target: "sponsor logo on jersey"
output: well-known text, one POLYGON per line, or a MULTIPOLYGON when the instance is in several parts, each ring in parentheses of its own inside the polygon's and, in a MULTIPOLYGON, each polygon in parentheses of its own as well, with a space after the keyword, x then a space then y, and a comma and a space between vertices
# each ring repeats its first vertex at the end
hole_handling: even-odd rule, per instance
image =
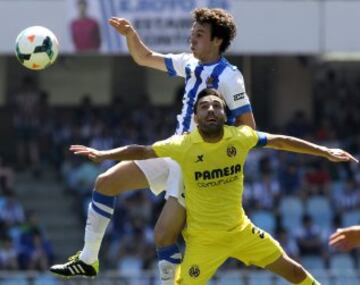
POLYGON ((195 163, 202 162, 204 161, 204 155, 197 155, 197 160, 196 158, 195 163))
POLYGON ((209 76, 206 81, 206 87, 209 88, 213 88, 214 86, 213 87, 214 78, 210 76, 209 76))
POLYGON ((237 152, 236 148, 232 145, 229 145, 227 148, 227 156, 231 157, 235 157, 237 153, 237 152))
POLYGON ((193 265, 189 268, 188 272, 189 276, 193 278, 195 278, 199 277, 200 273, 200 269, 198 265, 193 265))
POLYGON ((201 179, 202 180, 207 180, 221 178, 231 176, 240 172, 241 170, 241 166, 240 164, 237 164, 229 166, 222 168, 218 168, 210 170, 200 171, 195 171, 194 176, 195 174, 195 180, 197 181, 201 179))
POLYGON ((243 93, 239 93, 234 95, 233 96, 234 101, 237 101, 245 98, 245 92, 241 92, 243 93))

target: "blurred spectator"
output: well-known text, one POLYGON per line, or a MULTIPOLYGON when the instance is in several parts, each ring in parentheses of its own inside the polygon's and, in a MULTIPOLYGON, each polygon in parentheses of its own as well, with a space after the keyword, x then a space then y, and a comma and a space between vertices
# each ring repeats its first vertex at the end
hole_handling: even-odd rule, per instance
POLYGON ((37 213, 30 211, 27 216, 26 222, 22 225, 20 234, 17 242, 19 250, 19 263, 21 269, 46 270, 53 260, 53 254, 52 247, 50 243, 47 239, 41 225, 38 220, 37 213))
POLYGON ((329 186, 331 179, 330 175, 327 169, 327 162, 323 160, 315 160, 308 165, 307 170, 305 176, 306 187, 308 194, 314 195, 323 194, 327 194, 329 191, 329 186))
POLYGON ((303 169, 300 167, 300 163, 293 157, 295 156, 287 155, 284 153, 279 153, 279 165, 278 170, 279 174, 278 177, 282 195, 295 195, 299 194, 302 183, 302 173, 303 169))
POLYGON ((12 241, 10 237, 5 237, 1 239, 0 240, 0 270, 17 270, 19 269, 19 265, 17 259, 17 253, 12 241))
POLYGON ((27 164, 27 169, 39 170, 39 150, 38 139, 40 123, 39 112, 41 97, 42 92, 33 77, 28 76, 23 78, 23 80, 18 90, 11 97, 13 101, 12 103, 13 109, 13 123, 15 130, 16 138, 15 143, 16 147, 17 165, 22 170, 27 164))
POLYGON ((305 113, 302 111, 296 111, 293 117, 290 121, 286 127, 286 133, 293 136, 302 138, 306 138, 307 136, 311 134, 312 130, 311 124, 309 122, 306 117, 305 113))
POLYGON ((26 250, 28 255, 29 263, 27 268, 31 270, 46 271, 53 262, 53 253, 52 248, 48 240, 46 240, 40 231, 35 231, 35 229, 32 233, 32 242, 27 246, 29 246, 26 250))
POLYGON ((254 203, 256 208, 267 209, 269 210, 274 208, 277 204, 279 200, 278 199, 280 193, 279 191, 280 189, 278 181, 270 172, 265 172, 261 174, 259 181, 254 182, 252 187, 253 191, 253 197, 254 203))
POLYGON ((295 230, 295 235, 298 247, 302 255, 316 255, 323 256, 324 250, 323 244, 321 238, 322 234, 319 227, 315 225, 310 215, 304 215, 302 221, 302 227, 295 230))
POLYGON ((5 189, 4 192, 4 199, 2 205, 0 209, 0 221, 4 222, 8 227, 12 227, 22 223, 24 220, 24 211, 22 205, 18 200, 13 190, 9 189, 5 189))
POLYGON ((289 234, 287 230, 281 227, 279 229, 278 227, 276 234, 276 238, 283 248, 288 255, 297 261, 300 260, 300 251, 297 243, 295 239, 289 234))
POLYGON ((87 52, 98 51, 101 45, 100 30, 98 22, 94 19, 89 16, 87 12, 88 4, 86 0, 77 0, 78 13, 78 18, 71 22, 71 32, 74 45, 77 52, 87 52))
POLYGON ((5 163, 4 159, 0 156, 0 188, 5 189, 13 189, 14 185, 15 173, 14 169, 12 167, 5 163))
POLYGON ((342 187, 339 187, 339 192, 337 192, 333 193, 333 197, 332 198, 334 202, 334 204, 338 212, 342 213, 353 209, 358 209, 360 205, 360 193, 358 184, 353 178, 349 178, 345 183, 341 184, 342 187))

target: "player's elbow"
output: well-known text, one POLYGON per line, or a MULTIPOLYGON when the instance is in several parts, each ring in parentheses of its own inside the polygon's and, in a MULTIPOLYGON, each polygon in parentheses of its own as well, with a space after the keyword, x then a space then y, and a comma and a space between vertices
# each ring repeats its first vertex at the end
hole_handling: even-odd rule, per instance
POLYGON ((151 53, 150 51, 143 54, 137 56, 133 58, 137 65, 138 64, 140 66, 149 67, 150 65, 151 60, 152 52, 151 53))
POLYGON ((288 138, 287 136, 279 135, 274 136, 274 135, 269 138, 268 137, 267 147, 269 147, 275 149, 284 149, 287 144, 288 138))
POLYGON ((157 157, 151 146, 137 145, 134 145, 130 146, 130 148, 132 153, 135 158, 135 159, 142 160, 153 158, 157 157))

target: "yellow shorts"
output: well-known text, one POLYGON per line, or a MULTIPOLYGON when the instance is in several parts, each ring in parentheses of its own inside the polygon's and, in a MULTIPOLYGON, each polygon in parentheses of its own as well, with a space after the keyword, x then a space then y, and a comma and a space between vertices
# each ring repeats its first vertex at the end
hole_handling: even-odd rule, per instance
POLYGON ((184 259, 181 265, 180 277, 177 281, 177 284, 186 285, 198 285, 206 284, 211 278, 219 267, 230 257, 238 259, 247 265, 254 265, 263 268, 277 260, 284 252, 280 244, 267 233, 256 227, 250 222, 243 230, 231 232, 232 233, 222 232, 208 232, 204 231, 197 233, 185 233, 186 249, 184 259))

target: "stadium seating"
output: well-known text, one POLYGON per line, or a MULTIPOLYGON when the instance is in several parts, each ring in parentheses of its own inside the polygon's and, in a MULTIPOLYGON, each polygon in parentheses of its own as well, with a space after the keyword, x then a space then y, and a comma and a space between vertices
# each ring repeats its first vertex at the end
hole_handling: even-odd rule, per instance
POLYGON ((305 206, 305 210, 312 218, 315 224, 319 226, 320 228, 325 229, 329 229, 331 226, 332 221, 333 217, 333 211, 331 208, 330 202, 328 198, 323 196, 314 196, 306 200, 305 206))
POLYGON ((337 254, 332 256, 331 255, 329 266, 330 270, 336 273, 337 272, 346 272, 344 271, 353 272, 355 269, 355 263, 353 258, 348 254, 337 254))
POLYGON ((260 285, 258 284, 265 285, 273 285, 273 282, 274 276, 272 273, 265 271, 261 271, 255 270, 257 271, 253 271, 249 272, 248 279, 248 285, 260 285))
POLYGON ((263 230, 271 234, 272 235, 274 235, 275 230, 276 226, 276 220, 273 213, 271 211, 263 210, 257 210, 251 214, 251 219, 254 224, 263 230))
POLYGON ((304 211, 304 207, 302 202, 298 197, 294 196, 288 196, 281 199, 279 206, 279 211, 281 215, 282 219, 282 225, 285 229, 290 230, 294 229, 295 228, 299 228, 301 225, 301 221, 304 211))
POLYGON ((351 210, 353 211, 345 212, 342 216, 342 226, 345 227, 360 224, 360 210, 351 210))
POLYGON ((322 257, 317 255, 306 255, 308 256, 303 256, 301 259, 301 264, 307 269, 325 269, 325 265, 324 261, 322 257))

